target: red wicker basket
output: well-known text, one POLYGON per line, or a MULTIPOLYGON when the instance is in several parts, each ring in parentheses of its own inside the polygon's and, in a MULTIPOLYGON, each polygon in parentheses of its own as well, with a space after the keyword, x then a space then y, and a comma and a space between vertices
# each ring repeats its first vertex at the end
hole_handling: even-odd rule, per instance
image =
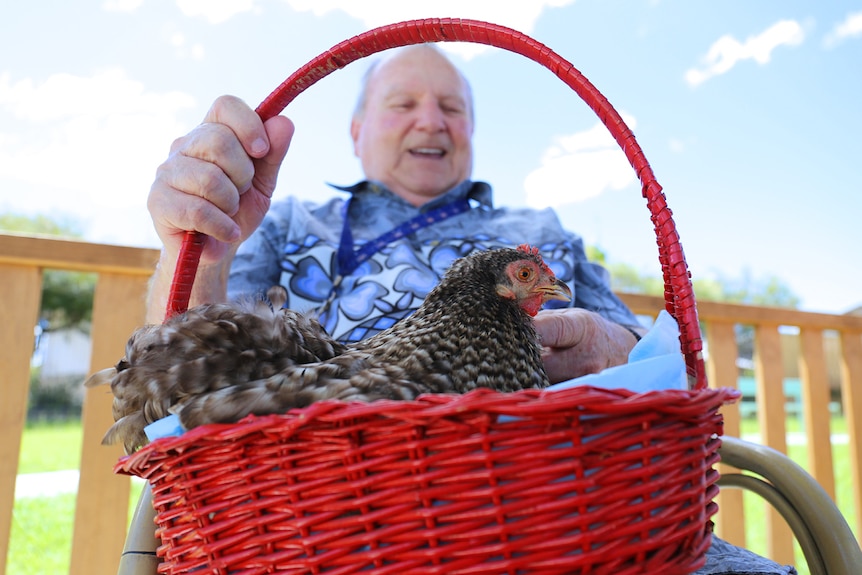
MULTIPOLYGON (((695 302, 685 259, 663 193, 631 131, 601 93, 568 62, 543 45, 513 30, 479 21, 429 18, 382 27, 344 41, 297 70, 257 110, 264 120, 278 113, 297 95, 323 77, 357 59, 393 47, 423 42, 464 41, 488 44, 521 54, 552 70, 592 108, 614 136, 640 178, 655 229, 666 289, 666 308, 678 321, 691 389, 643 393, 582 387, 559 391, 528 390, 507 394, 481 389, 462 396, 429 395, 410 402, 349 403, 326 401, 282 415, 247 418, 237 424, 203 426, 178 437, 159 439, 118 463, 115 471, 147 478, 152 486, 163 573, 262 574, 280 572, 302 574, 404 573, 471 574, 582 574, 689 573, 702 565, 710 542, 718 455, 722 422, 718 407, 736 398, 734 390, 707 388, 695 302)), ((199 236, 188 234, 169 301, 169 314, 186 310, 200 252, 199 236)))

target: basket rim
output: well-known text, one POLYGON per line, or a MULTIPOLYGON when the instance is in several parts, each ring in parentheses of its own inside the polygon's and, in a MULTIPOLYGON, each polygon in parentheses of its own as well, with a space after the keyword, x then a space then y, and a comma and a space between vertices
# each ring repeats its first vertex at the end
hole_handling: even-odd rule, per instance
MULTIPOLYGON (((649 442, 663 432, 673 431, 662 446, 698 443, 686 456, 698 460, 694 479, 687 476, 674 494, 685 488, 698 497, 691 509, 698 512, 697 522, 687 518, 687 526, 696 531, 676 560, 699 568, 712 533, 708 518, 714 511, 717 451, 721 441, 721 407, 741 396, 734 388, 707 388, 693 289, 673 220, 655 177, 632 133, 604 96, 573 66, 544 45, 512 29, 479 21, 443 18, 407 21, 376 28, 332 47, 294 73, 263 102, 257 111, 263 120, 280 112, 290 101, 321 78, 355 60, 389 48, 422 42, 471 41, 506 49, 539 62, 566 81, 596 113, 617 141, 640 179, 655 228, 666 291, 666 307, 680 325, 680 342, 693 388, 644 391, 580 385, 562 389, 526 389, 507 393, 481 387, 464 394, 427 394, 410 401, 380 400, 369 402, 326 400, 280 414, 250 415, 235 423, 203 425, 176 437, 161 437, 115 463, 114 472, 149 478, 162 508, 177 504, 158 521, 163 538, 174 517, 193 518, 179 526, 177 532, 196 527, 194 517, 183 506, 189 501, 184 474, 159 468, 192 461, 190 474, 203 473, 192 481, 196 484, 214 480, 217 491, 229 488, 211 475, 209 454, 237 463, 233 448, 268 441, 277 434, 290 443, 293 433, 309 429, 313 438, 319 428, 347 433, 365 425, 375 429, 363 438, 379 436, 380 423, 398 422, 409 434, 414 432, 410 425, 428 428, 438 421, 445 432, 468 430, 474 432, 469 439, 495 445, 495 431, 506 437, 514 429, 544 441, 570 433, 573 445, 596 447, 586 442, 603 434, 581 434, 580 425, 595 432, 597 423, 610 422, 611 431, 601 437, 649 442), (680 426, 700 427, 702 434, 679 437, 680 426), (167 492, 178 478, 184 482, 176 492, 167 492), (193 461, 201 453, 205 462, 193 461), (617 420, 628 425, 620 429, 617 420)), ((168 303, 168 315, 186 311, 203 244, 201 235, 188 231, 183 242, 168 303)), ((183 558, 176 546, 180 540, 173 537, 161 547, 175 561, 183 558)), ((666 547, 656 555, 661 560, 670 559, 666 547)), ((319 449, 320 441, 306 441, 310 448, 319 449)), ((283 444, 268 452, 280 457, 283 444)), ((384 430, 387 440, 394 441, 389 427, 384 430)), ((519 440, 515 455, 525 448, 519 440)), ((244 470, 236 480, 247 481, 244 470)), ((605 450, 596 459, 606 462, 605 450)), ((277 472, 284 473, 280 459, 277 472)), ((507 452, 491 448, 488 453, 507 452)), ((627 474, 614 472, 617 479, 627 474)))
POLYGON ((332 400, 321 400, 306 407, 292 409, 285 413, 247 416, 237 422, 208 424, 196 427, 180 435, 157 438, 137 451, 121 458, 114 466, 115 473, 131 474, 133 469, 142 467, 154 456, 182 451, 198 444, 240 440, 244 437, 276 427, 293 433, 319 423, 336 426, 355 421, 379 418, 418 425, 429 425, 438 420, 455 418, 464 419, 470 415, 496 418, 565 417, 571 413, 581 417, 620 416, 648 412, 671 417, 699 417, 739 398, 741 392, 732 388, 708 388, 700 390, 657 390, 638 392, 620 388, 610 389, 587 385, 580 385, 558 390, 527 389, 510 392, 501 392, 487 388, 478 388, 463 394, 423 394, 413 400, 380 399, 371 402, 332 400))

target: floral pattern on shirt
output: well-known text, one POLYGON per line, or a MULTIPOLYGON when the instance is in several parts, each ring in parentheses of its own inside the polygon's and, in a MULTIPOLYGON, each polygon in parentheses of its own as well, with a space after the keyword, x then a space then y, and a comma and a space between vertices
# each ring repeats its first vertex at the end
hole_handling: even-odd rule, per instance
MULTIPOLYGON (((416 245, 408 241, 399 241, 388 245, 360 265, 352 274, 340 278, 334 274, 336 246, 319 238, 309 237, 300 244, 292 243, 286 246, 281 267, 282 271, 281 284, 287 287, 289 293, 287 306, 294 309, 315 309, 322 324, 336 339, 346 342, 358 341, 389 327, 397 321, 415 311, 454 260, 475 251, 513 245, 481 236, 470 238, 453 238, 416 245)), ((571 248, 564 245, 543 246, 548 263, 560 279, 572 285, 573 275, 571 267, 562 262, 567 256, 571 258, 571 248)))

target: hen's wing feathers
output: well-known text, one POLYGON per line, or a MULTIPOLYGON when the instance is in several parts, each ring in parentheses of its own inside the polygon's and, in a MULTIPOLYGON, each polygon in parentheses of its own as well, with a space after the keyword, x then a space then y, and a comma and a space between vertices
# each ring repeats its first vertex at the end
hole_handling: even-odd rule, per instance
POLYGON ((185 428, 189 429, 203 424, 236 421, 249 414, 261 415, 275 413, 284 413, 294 408, 302 408, 320 400, 333 399, 344 401, 373 401, 379 399, 410 400, 424 393, 434 392, 442 386, 433 384, 448 378, 431 374, 420 377, 412 375, 400 365, 392 363, 381 363, 364 352, 350 350, 328 361, 295 367, 268 378, 225 387, 216 391, 191 397, 175 410, 185 428))
POLYGON ((347 349, 328 335, 316 319, 279 307, 285 301, 286 293, 281 287, 268 291, 269 301, 259 298, 250 298, 233 303, 209 304, 193 308, 158 325, 145 326, 135 331, 127 342, 125 357, 113 368, 95 374, 85 384, 89 386, 110 382, 114 397, 113 408, 115 423, 102 441, 108 444, 122 439, 128 451, 146 443, 143 427, 169 414, 173 407, 193 397, 246 382, 264 379, 286 370, 292 366, 329 359, 347 349))

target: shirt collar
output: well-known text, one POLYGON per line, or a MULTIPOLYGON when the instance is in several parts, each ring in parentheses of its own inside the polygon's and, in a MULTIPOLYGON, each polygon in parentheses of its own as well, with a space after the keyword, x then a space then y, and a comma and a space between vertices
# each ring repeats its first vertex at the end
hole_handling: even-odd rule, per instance
MULTIPOLYGON (((420 208, 421 211, 426 211, 463 198, 476 201, 483 207, 493 208, 492 188, 488 183, 479 181, 465 180, 444 194, 429 201, 420 208)), ((362 180, 350 186, 342 186, 328 183, 332 188, 352 194, 356 198, 366 194, 383 195, 388 195, 399 201, 406 202, 387 188, 380 182, 368 180, 362 180)))

